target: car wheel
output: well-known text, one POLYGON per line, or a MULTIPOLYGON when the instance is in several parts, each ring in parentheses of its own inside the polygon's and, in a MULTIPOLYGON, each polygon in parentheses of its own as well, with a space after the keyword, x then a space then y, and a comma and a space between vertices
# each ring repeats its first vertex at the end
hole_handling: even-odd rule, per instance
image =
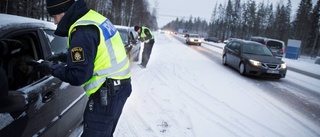
POLYGON ((200 46, 201 46, 201 43, 197 44, 200 46))
POLYGON ((239 73, 242 75, 246 75, 245 73, 246 69, 245 71, 245 66, 243 62, 241 62, 239 66, 239 73))
POLYGON ((227 59, 226 55, 223 55, 222 60, 223 65, 225 65, 226 67, 227 63, 227 59))

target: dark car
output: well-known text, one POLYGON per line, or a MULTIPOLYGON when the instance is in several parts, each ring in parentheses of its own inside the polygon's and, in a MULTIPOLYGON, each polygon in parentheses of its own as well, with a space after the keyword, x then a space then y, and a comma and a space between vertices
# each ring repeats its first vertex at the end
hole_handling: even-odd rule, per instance
POLYGON ((63 137, 68 136, 82 123, 82 116, 88 99, 82 87, 78 86, 72 86, 51 75, 47 76, 41 74, 32 67, 36 60, 45 59, 57 53, 66 52, 67 48, 67 37, 59 37, 53 34, 56 26, 52 23, 29 18, 5 14, 0 14, 1 21, 0 24, 0 39, 4 41, 12 41, 13 44, 1 45, 0 67, 5 71, 7 77, 1 77, 1 81, 9 81, 5 86, 10 90, 5 92, 4 87, 0 87, 2 92, 9 93, 5 96, 1 97, 0 104, 0 137, 30 137, 34 136, 55 137, 63 137))
POLYGON ((233 40, 226 45, 223 50, 222 61, 223 65, 228 65, 238 70, 241 75, 252 75, 265 77, 280 78, 284 78, 286 74, 287 69, 286 67, 286 63, 274 57, 269 49, 265 46, 259 43, 250 41, 240 40, 233 40))
POLYGON ((203 39, 205 40, 203 41, 213 42, 218 43, 219 41, 219 39, 215 37, 208 37, 203 39))
POLYGON ((274 56, 279 59, 282 59, 283 55, 285 51, 285 43, 283 41, 275 39, 268 38, 256 36, 254 36, 250 37, 250 40, 253 41, 258 42, 268 47, 274 56))
POLYGON ((134 29, 133 27, 129 27, 125 26, 115 25, 115 26, 119 32, 123 42, 125 46, 127 55, 131 62, 132 61, 137 62, 139 59, 139 55, 141 46, 141 42, 138 39, 138 34, 134 29))

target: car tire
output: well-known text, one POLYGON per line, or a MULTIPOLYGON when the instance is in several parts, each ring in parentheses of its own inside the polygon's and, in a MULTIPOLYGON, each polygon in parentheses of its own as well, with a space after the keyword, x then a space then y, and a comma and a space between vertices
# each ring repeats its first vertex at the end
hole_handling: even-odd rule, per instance
POLYGON ((242 61, 239 66, 239 73, 242 75, 246 75, 246 72, 245 65, 242 61))
POLYGON ((228 64, 227 63, 227 59, 226 55, 223 55, 222 60, 223 65, 227 66, 228 64))
POLYGON ((200 46, 201 46, 201 43, 197 44, 200 46))

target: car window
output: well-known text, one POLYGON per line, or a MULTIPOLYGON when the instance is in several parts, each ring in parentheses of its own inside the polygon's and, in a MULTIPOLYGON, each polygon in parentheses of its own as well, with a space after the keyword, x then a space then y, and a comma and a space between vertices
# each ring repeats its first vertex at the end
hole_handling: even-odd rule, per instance
POLYGON ((237 47, 237 43, 235 42, 231 42, 233 43, 230 43, 228 47, 232 50, 235 50, 237 47))
POLYGON ((130 35, 132 35, 131 38, 132 36, 132 40, 137 40, 138 38, 139 37, 137 32, 132 29, 130 31, 130 35))
POLYGON ((7 38, 7 39, 11 41, 15 41, 18 43, 22 43, 20 44, 16 44, 10 48, 8 49, 13 50, 8 52, 8 55, 3 55, 5 56, 2 61, 3 62, 3 66, 6 71, 7 75, 9 89, 12 90, 16 90, 25 86, 43 77, 42 75, 38 74, 34 71, 32 66, 27 64, 31 61, 37 60, 40 58, 42 58, 40 52, 40 47, 41 47, 38 35, 37 36, 37 31, 33 31, 29 30, 25 32, 20 32, 16 34, 12 34, 12 36, 7 38), (11 52, 14 51, 16 52, 11 52))
POLYGON ((267 46, 272 49, 278 49, 282 50, 283 44, 281 42, 275 41, 270 40, 270 41, 267 42, 267 46))
POLYGON ((52 54, 57 54, 63 52, 67 52, 68 47, 67 42, 68 42, 68 38, 66 37, 62 37, 55 35, 53 30, 45 30, 46 35, 50 42, 50 43, 52 54))

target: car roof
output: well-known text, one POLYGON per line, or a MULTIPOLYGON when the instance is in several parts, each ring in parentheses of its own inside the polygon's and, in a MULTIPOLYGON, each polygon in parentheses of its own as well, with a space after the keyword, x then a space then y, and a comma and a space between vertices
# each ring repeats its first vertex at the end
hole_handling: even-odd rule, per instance
POLYGON ((259 43, 260 42, 246 40, 240 39, 235 39, 231 41, 234 42, 238 42, 242 44, 252 44, 259 45, 263 46, 263 44, 259 43))
POLYGON ((6 30, 14 28, 20 29, 29 28, 45 28, 54 30, 56 29, 56 25, 52 22, 45 21, 32 18, 24 17, 15 15, 5 14, 0 13, 1 22, 0 23, 0 32, 6 32, 6 30))
POLYGON ((118 29, 128 29, 133 30, 133 27, 126 26, 120 25, 113 25, 118 29))
POLYGON ((264 40, 266 42, 271 41, 275 41, 280 42, 284 44, 284 42, 280 40, 276 39, 269 38, 265 37, 257 36, 253 36, 249 38, 252 39, 257 39, 264 40))
POLYGON ((30 23, 39 24, 44 24, 42 25, 49 28, 52 27, 55 29, 56 27, 57 26, 52 23, 54 22, 50 22, 36 19, 27 17, 19 16, 15 15, 5 14, 0 13, 1 23, 0 21, 0 26, 1 28, 8 25, 15 24, 32 24, 30 23))
POLYGON ((268 38, 266 41, 274 41, 279 42, 283 44, 284 44, 284 42, 280 40, 268 38))

